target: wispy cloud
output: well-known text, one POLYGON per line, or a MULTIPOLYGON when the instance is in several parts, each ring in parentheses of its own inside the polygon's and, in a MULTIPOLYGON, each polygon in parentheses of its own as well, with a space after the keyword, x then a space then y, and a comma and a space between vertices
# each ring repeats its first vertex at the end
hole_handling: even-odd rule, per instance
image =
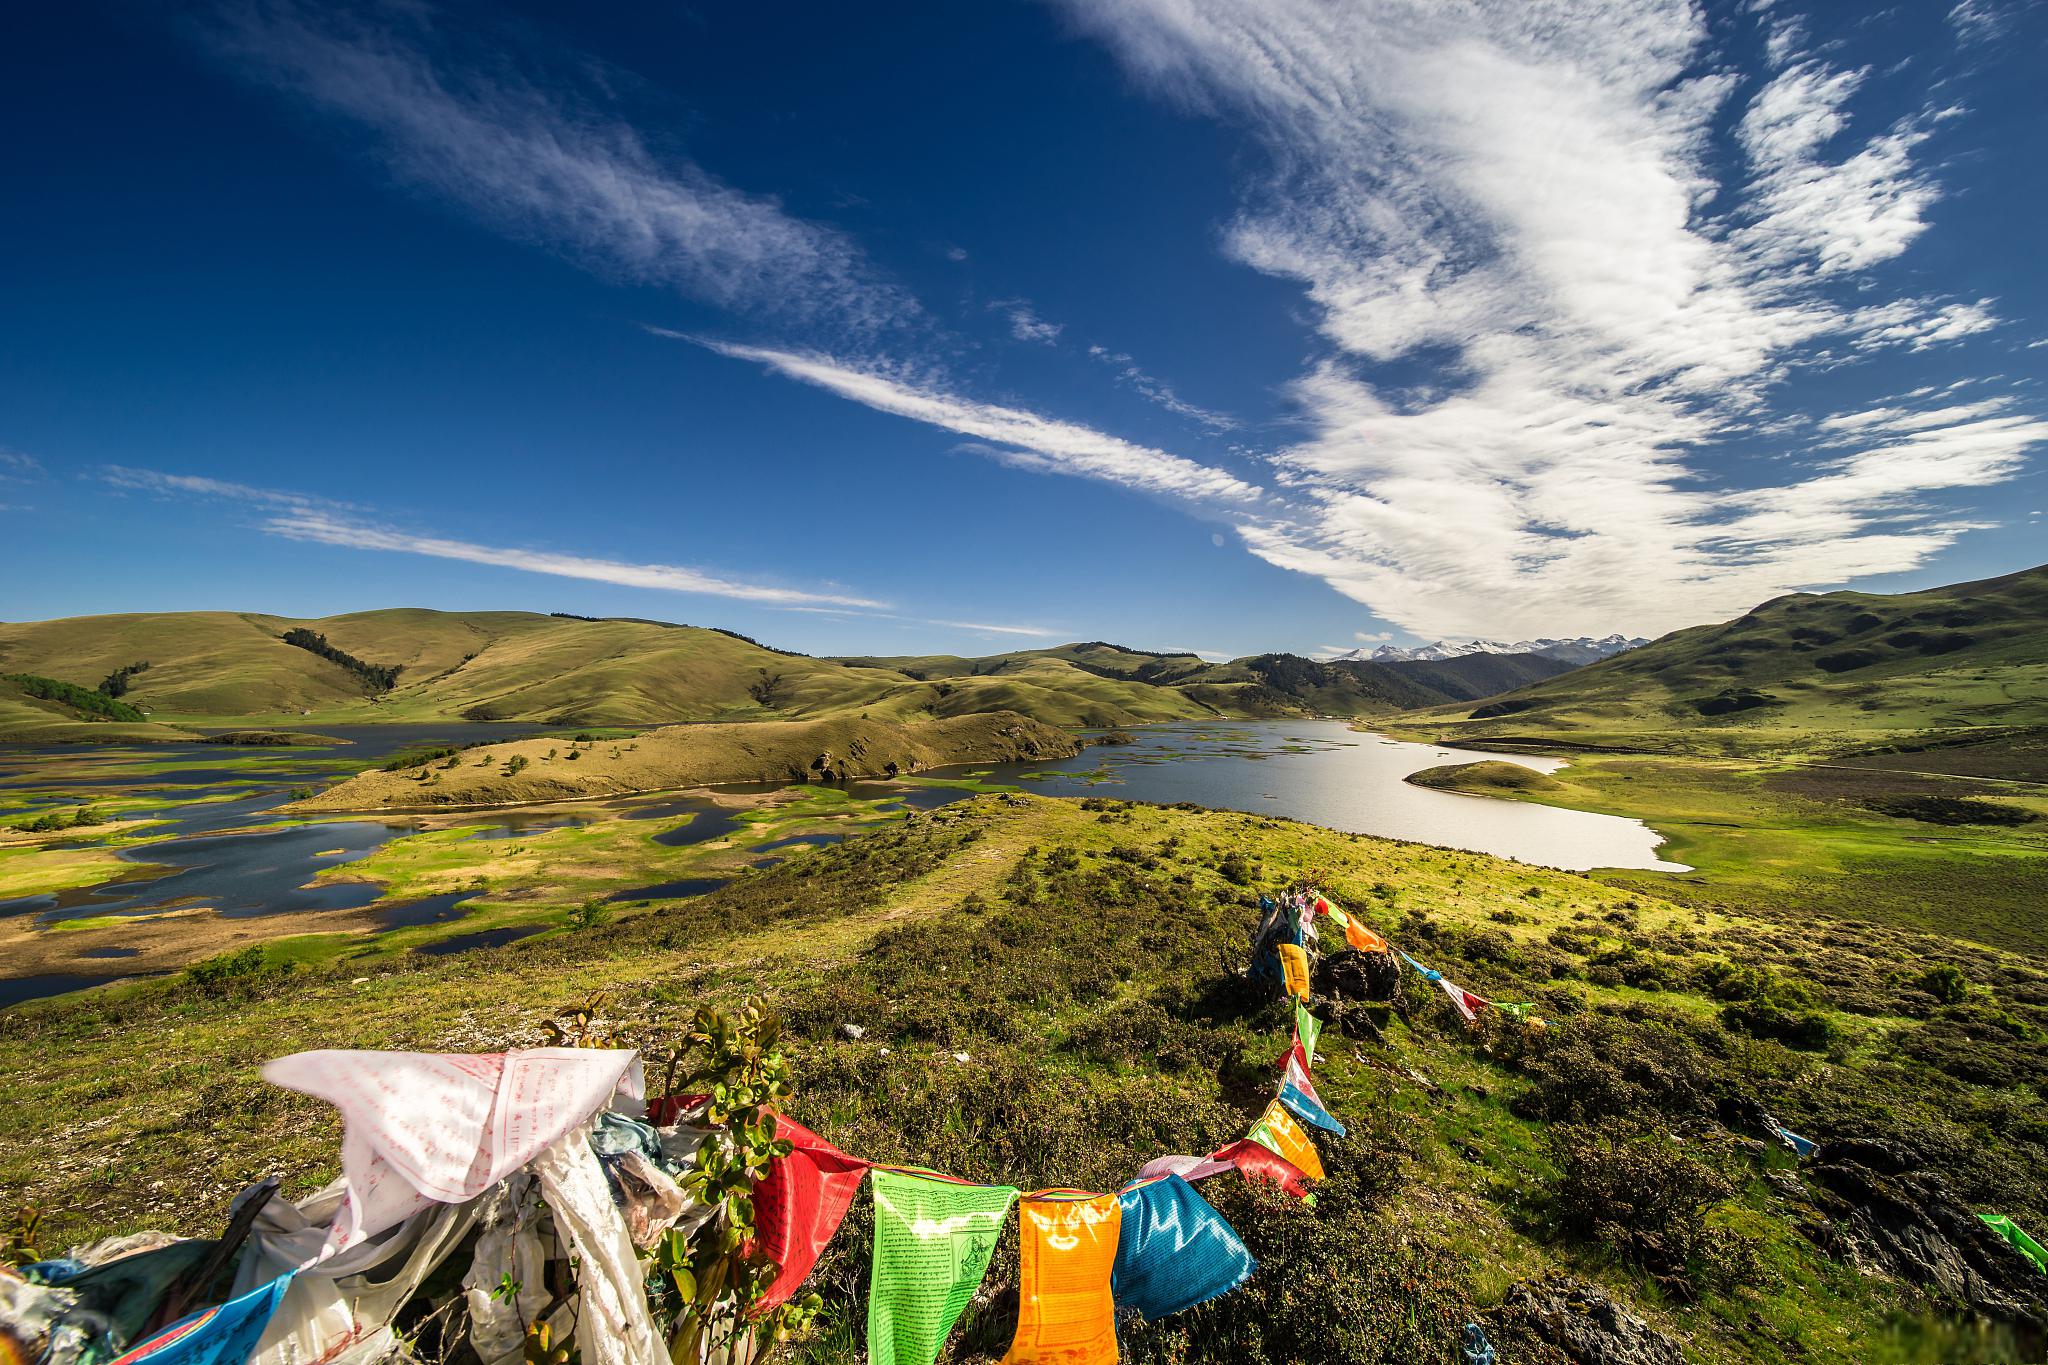
POLYGON ((1060 632, 1042 627, 985 623, 927 618, 909 618, 918 620, 922 623, 986 634, 1040 638, 1051 638, 1057 636, 1060 632))
POLYGON ((1049 322, 1039 317, 1031 303, 1023 299, 1006 299, 990 302, 990 309, 1003 313, 1009 320, 1012 336, 1019 341, 1047 345, 1055 344, 1064 329, 1064 324, 1049 322))
POLYGON ((1948 22, 1956 29, 1959 40, 1965 43, 1979 43, 1988 42, 2001 36, 2011 24, 2013 7, 2000 5, 1991 0, 1962 0, 1947 13, 1948 22))
POLYGON ((696 342, 722 355, 761 364, 785 376, 821 388, 874 409, 948 430, 989 445, 988 453, 1026 468, 1093 479, 1147 492, 1203 502, 1252 504, 1261 491, 1228 473, 1167 452, 1129 442, 1083 426, 1012 407, 973 400, 820 355, 686 337, 659 329, 649 329, 659 335, 696 342))
POLYGON ((1140 367, 1130 355, 1097 344, 1086 347, 1090 357, 1116 370, 1119 381, 1167 411, 1191 420, 1213 431, 1228 431, 1240 426, 1234 417, 1184 401, 1166 382, 1155 377, 1140 367))
POLYGON ((657 563, 640 564, 547 551, 495 546, 414 533, 338 517, 309 509, 272 516, 264 525, 265 531, 285 538, 361 550, 390 551, 630 587, 696 594, 774 605, 833 605, 854 608, 880 607, 882 603, 863 597, 750 583, 717 576, 698 569, 657 563))
POLYGON ((489 545, 395 528, 364 515, 357 509, 306 494, 202 476, 172 473, 125 466, 106 466, 94 472, 98 481, 120 491, 231 502, 262 509, 261 531, 281 538, 360 550, 402 553, 622 586, 706 595, 779 607, 809 606, 866 610, 886 607, 884 602, 835 590, 803 589, 744 581, 698 568, 654 563, 636 563, 544 550, 489 545))
POLYGON ((1328 350, 1288 390, 1309 436, 1275 456, 1280 496, 1239 522, 1243 543, 1273 564, 1316 576, 1417 635, 1522 636, 1659 630, 1737 611, 1772 593, 1918 565, 1968 528, 1936 495, 2010 478, 2048 430, 2022 415, 1952 422, 1844 452, 1838 438, 1781 449, 1781 487, 1751 489, 1715 473, 1739 441, 1801 429, 1784 393, 1800 368, 1895 349, 1948 347, 1998 325, 1991 301, 1885 295, 1874 270, 1915 245, 1943 191, 1926 158, 1955 109, 1930 103, 1866 128, 1867 74, 1806 55, 1802 29, 1766 19, 1771 69, 1745 84, 1698 6, 1616 0, 1536 7, 1509 0, 1433 5, 1364 0, 1335 9, 1314 0, 1066 0, 1066 8, 1150 87, 1187 108, 1250 126, 1271 157, 1225 240, 1239 262, 1302 286, 1328 350), (1714 138, 1732 118, 1742 154, 1731 163, 1714 138))
POLYGON ((90 472, 92 478, 114 489, 160 495, 212 498, 290 508, 339 508, 345 505, 321 497, 292 491, 266 488, 203 476, 179 474, 120 465, 107 465, 90 472))
POLYGON ((396 178, 454 203, 509 235, 550 247, 611 275, 674 289, 728 308, 826 320, 868 329, 916 312, 914 301, 871 269, 858 248, 836 230, 791 216, 775 199, 738 190, 685 158, 652 150, 630 123, 612 113, 596 82, 564 74, 589 65, 565 61, 545 76, 521 74, 501 52, 471 56, 453 32, 435 27, 426 6, 324 8, 276 0, 221 9, 206 38, 233 66, 320 111, 345 119, 374 135, 377 152, 396 178))

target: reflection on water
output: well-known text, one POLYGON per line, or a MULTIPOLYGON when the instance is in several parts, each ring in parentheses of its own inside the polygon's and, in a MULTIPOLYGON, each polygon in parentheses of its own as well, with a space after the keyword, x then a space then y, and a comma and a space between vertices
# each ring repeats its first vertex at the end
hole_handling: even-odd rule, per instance
POLYGON ((0 979, 0 1008, 50 996, 88 988, 125 978, 114 975, 44 974, 40 975, 0 979))
POLYGON ((499 947, 542 932, 551 926, 543 924, 530 924, 496 928, 450 937, 415 947, 410 951, 426 955, 441 956, 476 949, 499 947))
POLYGON ((1661 837, 1637 820, 1501 799, 1429 790, 1403 781, 1410 774, 1435 766, 1493 758, 1549 774, 1563 766, 1563 760, 1411 743, 1354 731, 1340 721, 1289 721, 1144 727, 1132 745, 1096 747, 1054 763, 1005 765, 989 770, 988 781, 1017 783, 1036 793, 1064 796, 1100 795, 1166 804, 1178 802, 1297 819, 1339 830, 1481 852, 1571 871, 1603 867, 1680 871, 1689 869, 1656 856, 1661 837))
POLYGON ((797 846, 824 847, 842 843, 845 836, 840 834, 817 833, 796 835, 774 840, 754 846, 754 851, 765 853, 797 846))

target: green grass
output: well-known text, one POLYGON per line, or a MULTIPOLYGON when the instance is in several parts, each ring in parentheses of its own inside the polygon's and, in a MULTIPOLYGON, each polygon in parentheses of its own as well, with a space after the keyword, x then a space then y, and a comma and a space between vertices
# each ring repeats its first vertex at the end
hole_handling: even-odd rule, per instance
MULTIPOLYGON (((0 1205, 33 1201, 48 1209, 53 1243, 153 1225, 210 1233, 238 1182, 276 1171, 300 1194, 332 1174, 339 1136, 330 1111, 255 1075, 268 1057, 313 1045, 485 1050, 539 1040, 544 1019, 595 990, 627 1040, 660 1047, 701 1002, 764 996, 785 1015, 799 1079, 796 1115, 863 1156, 936 1165, 972 1178, 1111 1189, 1153 1154, 1205 1150, 1242 1133, 1265 1095, 1285 1013, 1230 982, 1263 891, 1307 875, 1402 946, 1494 998, 1537 1000, 1553 1028, 1534 1050, 1513 1030, 1460 1028, 1435 992, 1410 985, 1379 1027, 1332 1025, 1317 1083, 1353 1134, 1322 1145, 1331 1176, 1308 1211, 1217 1181, 1203 1188, 1250 1240, 1265 1268, 1240 1295, 1126 1337, 1132 1361, 1447 1359, 1458 1325, 1500 1301, 1516 1278, 1556 1268, 1599 1281, 1707 1362, 1868 1360, 1872 1341, 1901 1361, 1949 1359, 1963 1331, 1903 1288, 1830 1259, 1798 1230, 1804 1213, 1762 1178, 1788 1161, 1713 1124, 1711 1094, 1755 1094, 1802 1133, 1912 1139, 1963 1199, 2040 1226, 2048 1212, 2048 1127, 2033 1111, 2048 1074, 2048 982, 2033 961, 1901 929, 1839 925, 1820 935, 1733 907, 1679 904, 1575 875, 1257 817, 1000 794, 906 818, 697 899, 459 959, 342 956, 362 942, 288 938, 207 987, 176 979, 0 1015, 0 1205), (1733 1280, 1705 1271, 1696 1302, 1682 1302, 1600 1237, 1566 1228, 1553 1143, 1564 1104, 1611 1108, 1607 1121, 1687 1134, 1674 1159, 1704 1164, 1728 1184, 1704 1220, 1750 1254, 1733 1280), (1804 1000, 1837 1031, 1831 1051, 1801 1052, 1723 1025, 1725 973, 1741 967, 1745 990, 1804 1000), (2015 1023, 1996 1079, 1970 1079, 1979 1058, 1954 1041, 1996 1015, 2015 1023), (1910 983, 1931 960, 1957 964, 1969 988, 1943 1006, 1910 983), (1624 1089, 1610 1069, 1658 1055, 1656 1083, 1624 1089)), ((642 876, 633 847, 661 825, 621 821, 467 846, 506 861, 464 932, 504 915, 564 912, 602 865, 642 876)), ((857 1342, 868 1218, 860 1205, 818 1270, 829 1329, 806 1359, 839 1360, 857 1342)), ((843 792, 816 790, 750 816, 729 857, 773 836, 872 822, 843 792)), ((452 830, 395 841, 363 864, 412 892, 461 876, 452 830)), ((994 1313, 975 1312, 962 1350, 1003 1349, 994 1313)), ((2015 1359, 2001 1339, 1971 1340, 1972 1359, 2015 1359)), ((1015 1242, 999 1252, 991 1284, 1015 1277, 1015 1242)))
POLYGON ((1904 925, 2024 952, 2048 952, 2048 923, 2035 908, 2048 902, 2048 817, 2018 827, 1948 827, 1887 815, 1867 804, 1919 789, 1964 792, 2048 816, 2048 788, 2018 790, 1953 779, 1777 762, 1579 755, 1542 789, 1497 789, 1492 795, 1643 819, 1666 840, 1659 855, 1695 867, 1691 875, 1609 870, 1597 874, 1607 883, 1689 902, 1728 906, 1797 923, 1819 916, 1904 925))

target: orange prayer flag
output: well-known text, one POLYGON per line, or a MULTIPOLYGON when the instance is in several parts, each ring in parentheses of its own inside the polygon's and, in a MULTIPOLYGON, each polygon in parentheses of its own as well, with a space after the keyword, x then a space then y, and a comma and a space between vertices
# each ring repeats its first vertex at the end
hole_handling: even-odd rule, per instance
POLYGON ((1111 1278, 1120 1239, 1122 1206, 1116 1193, 1097 1196, 1025 1197, 1018 1203, 1021 1254, 1018 1326, 1002 1365, 1109 1365, 1118 1359, 1111 1278))
POLYGON ((1320 1180, 1326 1177, 1315 1146, 1290 1113, 1276 1099, 1270 1103, 1248 1135, 1251 1140, 1261 1144, 1295 1166, 1311 1179, 1320 1180))
POLYGON ((1309 992, 1310 969, 1305 949, 1295 944, 1282 944, 1278 947, 1287 993, 1298 998, 1305 998, 1309 992))
POLYGON ((1389 946, 1386 940, 1375 932, 1367 928, 1354 917, 1347 920, 1345 930, 1348 945, 1355 950, 1362 952, 1383 952, 1388 951, 1389 946))

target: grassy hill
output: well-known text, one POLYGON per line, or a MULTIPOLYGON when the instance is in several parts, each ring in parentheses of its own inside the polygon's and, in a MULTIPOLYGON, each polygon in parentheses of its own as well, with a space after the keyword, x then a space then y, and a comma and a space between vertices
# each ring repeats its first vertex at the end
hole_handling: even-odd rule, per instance
POLYGON ((405 767, 366 771, 286 808, 294 813, 527 804, 680 789, 710 784, 831 782, 895 776, 951 764, 1007 762, 1065 757, 1080 751, 1071 733, 1011 712, 993 712, 903 724, 853 717, 777 722, 747 722, 663 727, 625 740, 541 738, 480 746, 428 757, 405 767))
MULTIPOLYGON (((672 1045, 697 1004, 767 998, 784 1017, 796 1078, 793 1115, 860 1155, 1021 1185, 1114 1189, 1155 1154, 1206 1151, 1243 1134, 1267 1099, 1286 1010, 1232 976, 1258 915, 1257 897, 1309 877, 1378 932, 1490 999, 1533 1002, 1550 1027, 1533 1035, 1497 1013, 1468 1028, 1437 990, 1406 972, 1385 1005, 1328 1002, 1316 1084, 1350 1135, 1315 1138, 1328 1172, 1312 1209, 1220 1177, 1201 1187, 1246 1238, 1261 1268, 1237 1295, 1122 1334, 1123 1358, 1146 1365, 1452 1361, 1462 1323, 1483 1322, 1508 1361, 1563 1361, 1527 1316, 1528 1290, 1561 1275, 1613 1298, 1673 1344, 1623 1358, 1710 1365, 2039 1359, 2002 1321, 2040 1321, 2042 1278, 1976 1232, 1973 1210, 2002 1211, 2037 1233, 2048 1221, 2048 1132, 2037 1098, 2048 1077, 2048 981, 2036 961, 1884 926, 1840 924, 1819 938, 1801 912, 1743 914, 1517 864, 1240 814, 994 795, 885 826, 706 895, 456 958, 402 953, 291 970, 290 941, 198 971, 0 1015, 0 1211, 40 1205, 49 1247, 150 1227, 214 1236, 235 1188, 273 1173, 296 1198, 334 1175, 340 1130, 332 1108, 261 1081, 263 1061, 308 1046, 486 1050, 546 1042, 546 1021, 602 990, 604 1027, 655 1053, 672 1045), (1824 1147, 1804 1163, 1768 1137, 1763 1112, 1824 1147), (1929 1232, 1966 1239, 1973 1261, 1956 1260, 1929 1232)), ((871 1214, 860 1202, 812 1281, 827 1303, 823 1334, 789 1359, 851 1365, 859 1353, 871 1214)), ((1002 1351, 1019 1260, 1007 1238, 949 1359, 991 1359, 1002 1351)), ((567 828, 538 834, 551 865, 609 866, 612 837, 567 828)), ((618 837, 649 841, 646 822, 620 821, 618 837)), ((413 837, 449 845, 468 830, 413 837)))
POLYGON ((0 737, 24 743, 64 743, 93 740, 161 740, 185 737, 177 728, 91 706, 79 706, 36 685, 36 675, 0 675, 0 737))
MULTIPOLYGON (((1212 666, 1194 655, 1153 653, 1093 642, 985 657, 815 658, 775 649, 726 631, 635 619, 393 609, 306 620, 232 611, 115 615, 0 625, 0 674, 34 674, 88 689, 109 685, 157 726, 355 723, 454 719, 530 721, 578 726, 865 716, 903 722, 1010 710, 1056 726, 1109 726, 1222 716, 1367 715, 1481 696, 1557 672, 1563 665, 1529 656, 1484 656, 1441 663, 1325 664, 1279 654, 1212 666)), ((115 738, 114 729, 68 729, 80 715, 22 711, 0 690, 0 738, 115 738)))
POLYGON ((1675 632, 1637 650, 1498 696, 1475 708, 1438 708, 1416 719, 1447 739, 1463 741, 1526 735, 1567 743, 1712 755, 1774 754, 1851 755, 1996 777, 2014 765, 2039 771, 2048 757, 2048 566, 1993 579, 1892 596, 1850 592, 1790 595, 1769 601, 1733 621, 1675 632))

